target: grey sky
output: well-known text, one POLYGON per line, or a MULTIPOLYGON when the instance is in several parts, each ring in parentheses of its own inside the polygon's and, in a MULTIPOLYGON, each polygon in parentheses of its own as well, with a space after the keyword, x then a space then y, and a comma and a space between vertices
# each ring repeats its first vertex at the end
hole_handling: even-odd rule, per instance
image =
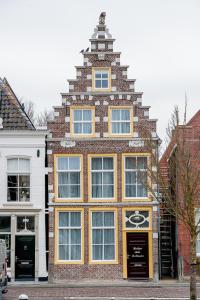
POLYGON ((67 79, 75 78, 75 72, 74 65, 82 65, 82 56, 80 50, 89 46, 89 39, 97 23, 100 11, 107 11, 106 23, 115 40, 115 51, 122 51, 121 63, 130 65, 128 73, 128 78, 136 78, 136 90, 144 92, 143 105, 151 105, 150 118, 159 118, 158 127, 159 135, 163 138, 168 120, 175 104, 184 107, 185 91, 188 98, 188 117, 192 116, 200 107, 200 0, 111 0, 59 0, 55 1, 49 0, 0 0, 0 77, 6 77, 20 99, 34 101, 38 110, 61 104, 60 92, 68 92, 68 86, 67 79))

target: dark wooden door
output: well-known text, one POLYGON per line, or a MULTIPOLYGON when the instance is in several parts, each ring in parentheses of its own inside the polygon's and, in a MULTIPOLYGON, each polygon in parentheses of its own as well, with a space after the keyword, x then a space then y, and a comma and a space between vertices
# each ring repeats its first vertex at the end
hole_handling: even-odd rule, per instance
POLYGON ((141 278, 149 278, 149 265, 148 244, 148 233, 127 233, 127 272, 128 278, 136 278, 134 279, 141 278))
POLYGON ((19 280, 30 280, 34 279, 35 275, 35 237, 33 236, 16 236, 15 255, 15 278, 19 280))

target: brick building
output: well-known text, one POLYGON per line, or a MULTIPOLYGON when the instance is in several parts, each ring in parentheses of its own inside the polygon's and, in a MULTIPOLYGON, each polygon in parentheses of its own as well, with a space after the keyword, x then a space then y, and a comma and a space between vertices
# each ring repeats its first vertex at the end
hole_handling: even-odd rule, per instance
POLYGON ((139 175, 142 174, 143 180, 147 179, 147 165, 150 159, 140 135, 140 129, 143 125, 147 126, 154 139, 158 141, 156 130, 156 120, 149 118, 149 106, 142 106, 142 92, 135 92, 135 79, 127 79, 128 66, 120 63, 120 53, 113 50, 114 40, 105 24, 105 13, 102 13, 90 41, 91 47, 82 52, 83 58, 83 66, 76 66, 76 79, 69 79, 69 92, 62 94, 62 105, 54 108, 55 119, 47 124, 50 135, 47 140, 48 152, 49 182, 49 246, 50 250, 49 259, 49 281, 54 282, 61 280, 92 278, 90 279, 141 278, 154 279, 158 274, 158 239, 157 220, 158 214, 157 203, 152 199, 139 175))
MULTIPOLYGON (((188 230, 185 225, 163 209, 161 209, 161 227, 160 231, 161 241, 161 276, 180 277, 190 275, 190 235, 188 230)), ((172 162, 175 156, 174 154, 177 146, 172 140, 169 144, 160 161, 160 166, 162 170, 163 178, 168 182, 169 186, 173 191, 175 200, 181 202, 183 198, 183 189, 180 178, 180 166, 178 170, 174 167, 175 163, 172 162), (176 186, 174 189, 172 185, 176 186)), ((179 131, 184 133, 184 140, 185 146, 191 158, 191 167, 194 173, 197 165, 200 165, 199 157, 200 153, 199 141, 200 127, 200 112, 199 110, 185 126, 180 126, 179 131)), ((196 251, 198 264, 199 264, 200 250, 200 234, 197 238, 197 244, 196 251)), ((196 199, 196 217, 200 218, 199 203, 199 194, 196 199)), ((198 273, 200 276, 200 270, 198 266, 198 273)), ((197 194, 199 190, 199 188, 197 184, 197 194)), ((181 144, 181 137, 179 143, 181 144)))

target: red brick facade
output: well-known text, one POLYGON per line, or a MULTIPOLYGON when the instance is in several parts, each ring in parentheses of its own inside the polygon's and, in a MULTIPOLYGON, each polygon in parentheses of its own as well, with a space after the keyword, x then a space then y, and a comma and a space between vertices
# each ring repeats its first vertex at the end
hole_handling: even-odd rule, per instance
POLYGON ((82 53, 84 61, 83 66, 76 66, 77 77, 73 80, 69 80, 69 93, 62 93, 62 106, 55 107, 55 116, 54 121, 48 123, 48 127, 50 134, 47 140, 48 150, 49 182, 49 203, 50 209, 49 246, 50 250, 49 259, 49 281, 54 282, 62 280, 90 278, 108 279, 123 278, 126 271, 124 265, 126 253, 124 253, 126 246, 123 239, 123 229, 122 210, 126 208, 132 210, 146 207, 150 209, 150 218, 152 218, 152 227, 145 231, 149 232, 149 244, 151 256, 149 259, 151 272, 149 274, 149 278, 153 278, 156 276, 158 263, 157 204, 150 199, 142 202, 136 199, 132 201, 124 201, 122 193, 123 178, 122 161, 122 155, 129 154, 146 153, 140 134, 140 129, 142 125, 148 127, 154 138, 157 139, 156 130, 156 120, 149 119, 148 112, 150 107, 142 106, 142 93, 135 92, 134 81, 127 78, 127 72, 128 66, 121 65, 120 60, 120 52, 113 52, 113 44, 114 40, 109 33, 103 20, 97 27, 91 41, 91 51, 82 53), (92 208, 96 209, 102 207, 102 211, 107 208, 116 209, 118 223, 117 230, 118 239, 117 248, 118 262, 113 264, 97 264, 89 262, 89 235, 88 210, 92 208), (69 264, 55 263, 55 252, 56 246, 55 235, 57 224, 55 220, 56 209, 60 208, 64 209, 79 208, 83 208, 84 212, 84 256, 84 262, 81 264, 69 264), (88 155, 91 154, 115 154, 117 157, 117 165, 115 174, 117 187, 116 192, 117 196, 116 201, 88 201, 88 175, 90 170, 88 170, 88 155), (54 169, 56 156, 58 154, 79 154, 83 156, 83 201, 77 202, 55 200, 56 196, 56 170, 54 169), (70 120, 72 117, 71 109, 75 107, 90 107, 95 110, 95 129, 92 136, 75 137, 71 135, 70 120), (133 118, 131 121, 131 130, 132 134, 127 137, 110 136, 108 131, 109 116, 108 112, 110 107, 129 107, 133 112, 133 118), (93 68, 109 68, 111 85, 109 91, 95 91, 93 88, 94 81, 93 72, 93 68))

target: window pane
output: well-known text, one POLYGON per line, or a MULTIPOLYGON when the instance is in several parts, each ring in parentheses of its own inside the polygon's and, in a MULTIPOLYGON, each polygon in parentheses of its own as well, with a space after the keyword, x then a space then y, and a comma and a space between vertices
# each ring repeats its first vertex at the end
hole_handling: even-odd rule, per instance
POLYGON ((83 126, 83 133, 86 134, 91 134, 92 132, 92 124, 90 123, 84 123, 83 126))
POLYGON ((93 245, 92 250, 93 256, 93 260, 102 260, 103 258, 103 246, 101 245, 93 245))
POLYGON ((18 201, 18 189, 16 188, 8 188, 8 201, 18 201))
POLYGON ((102 186, 100 185, 94 185, 96 186, 92 186, 92 198, 102 198, 102 186))
POLYGON ((68 158, 66 157, 59 157, 58 160, 58 170, 68 170, 68 158))
POLYGON ((130 110, 121 110, 121 120, 130 120, 130 110))
POLYGON ((138 195, 136 196, 141 197, 147 197, 147 191, 146 187, 142 185, 138 185, 137 189, 137 193, 138 195))
POLYGON ((82 110, 74 110, 74 121, 81 121, 82 119, 82 110))
POLYGON ((136 197, 136 186, 134 185, 126 185, 126 197, 136 197))
POLYGON ((108 88, 108 80, 102 80, 102 88, 108 88))
POLYGON ((58 173, 58 183, 59 185, 64 184, 70 184, 70 175, 69 177, 70 173, 65 172, 67 173, 61 172, 63 173, 58 173))
POLYGON ((137 160, 137 165, 138 169, 147 169, 147 158, 145 157, 138 157, 137 160))
POLYGON ((102 78, 108 78, 108 73, 106 72, 107 73, 102 73, 102 78))
POLYGON ((81 134, 82 132, 82 125, 83 127, 82 123, 74 123, 74 133, 77 134, 81 134))
POLYGON ((30 188, 19 188, 19 201, 25 202, 30 200, 30 188))
POLYGON ((95 78, 101 78, 101 73, 97 72, 95 74, 95 78))
POLYGON ((115 121, 120 120, 120 110, 118 110, 112 109, 112 120, 115 121))
POLYGON ((59 244, 69 244, 69 230, 65 229, 60 229, 59 232, 59 244))
POLYGON ((114 190, 113 185, 105 185, 107 186, 103 186, 103 198, 113 198, 114 196, 114 190))
POLYGON ((5 240, 6 246, 7 264, 7 267, 10 267, 11 253, 11 234, 0 234, 0 239, 1 239, 5 240))
POLYGON ((113 184, 114 182, 114 176, 113 172, 104 172, 103 175, 103 184, 113 184))
POLYGON ((136 169, 136 157, 126 157, 125 160, 125 168, 128 169, 136 169))
POLYGON ((8 187, 18 187, 18 176, 16 175, 9 175, 8 178, 8 187))
POLYGON ((104 248, 104 259, 107 260, 111 260, 115 259, 115 252, 114 245, 105 245, 104 248))
POLYGON ((97 88, 101 88, 101 80, 95 80, 95 87, 97 88))
POLYGON ((69 197, 74 198, 79 198, 80 196, 80 186, 79 185, 75 186, 77 185, 71 185, 69 189, 70 190, 69 193, 69 197))
POLYGON ((92 121, 92 111, 90 110, 83 110, 83 120, 86 121, 92 121))
POLYGON ((69 157, 69 169, 72 170, 80 170, 80 158, 78 157, 69 157))
POLYGON ((81 260, 81 246, 79 245, 72 245, 71 248, 71 260, 81 260))
POLYGON ((18 172, 18 159, 16 158, 12 158, 14 159, 8 159, 7 162, 7 168, 8 172, 18 172))
POLYGON ((19 186, 22 187, 30 187, 30 176, 28 175, 29 176, 21 175, 19 177, 19 186))
POLYGON ((104 226, 114 226, 114 213, 112 212, 104 212, 104 226))
POLYGON ((69 260, 69 245, 59 245, 59 259, 62 260, 69 260))
POLYGON ((11 218, 8 216, 0 216, 0 232, 10 232, 11 230, 11 223, 10 225, 11 218))
POLYGON ((27 173, 30 172, 30 160, 28 159, 21 159, 20 157, 19 162, 19 172, 23 172, 27 173))
POLYGON ((105 157, 107 158, 103 158, 103 169, 113 169, 113 158, 109 158, 105 157))
POLYGON ((92 158, 92 170, 98 170, 102 169, 102 158, 92 158))
POLYGON ((81 226, 81 213, 79 212, 71 212, 71 219, 70 226, 75 227, 81 226))
POLYGON ((98 172, 94 172, 96 173, 92 173, 92 182, 93 186, 94 184, 101 185, 102 183, 102 173, 98 172))
POLYGON ((34 232, 35 230, 35 220, 34 216, 19 216, 21 217, 17 217, 17 232, 24 232, 29 231, 34 232))
POLYGON ((71 244, 80 245, 81 245, 81 230, 79 229, 72 229, 71 232, 71 244))
POLYGON ((70 196, 70 194, 69 185, 65 185, 67 186, 58 186, 58 197, 61 198, 69 198, 70 196))
POLYGON ((112 123, 112 133, 114 134, 121 133, 121 123, 114 122, 116 123, 112 123))
POLYGON ((102 227, 103 225, 103 212, 92 212, 92 226, 95 227, 102 227))
POLYGON ((122 123, 121 126, 121 133, 123 134, 128 133, 126 134, 130 133, 130 123, 122 123))
POLYGON ((69 212, 59 212, 59 227, 68 227, 69 225, 69 212))
POLYGON ((136 184, 136 172, 128 172, 128 170, 125 174, 126 185, 127 184, 136 184))
POLYGON ((103 242, 103 230, 101 229, 93 229, 92 232, 92 244, 102 244, 103 242))
POLYGON ((114 229, 105 229, 104 232, 104 244, 114 244, 114 229))

